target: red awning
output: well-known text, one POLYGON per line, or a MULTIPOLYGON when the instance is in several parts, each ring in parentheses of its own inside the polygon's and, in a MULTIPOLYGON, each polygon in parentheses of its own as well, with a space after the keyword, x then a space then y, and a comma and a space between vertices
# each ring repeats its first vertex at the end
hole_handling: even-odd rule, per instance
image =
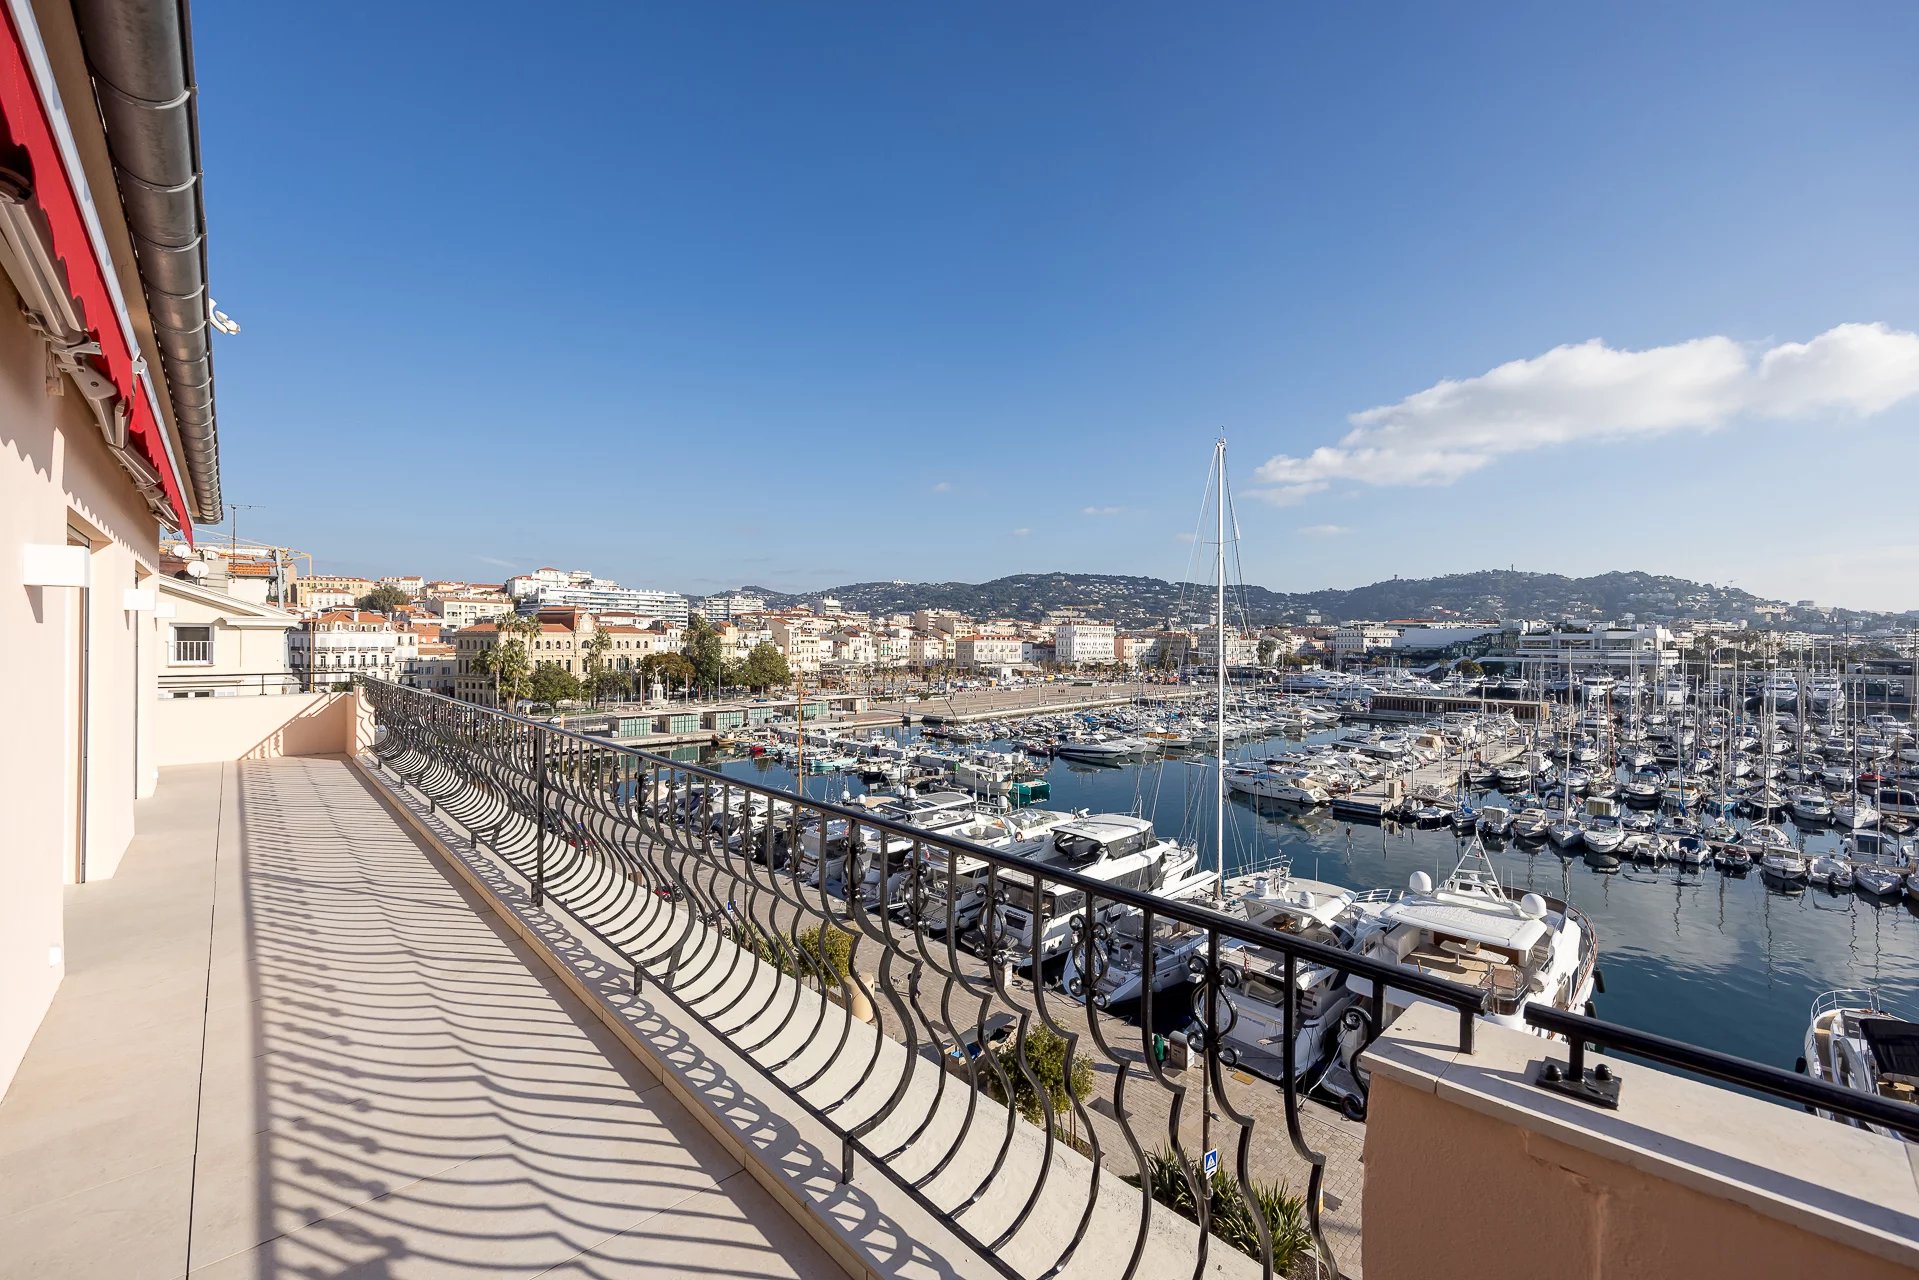
POLYGON ((129 442, 154 468, 182 533, 191 539, 192 529, 178 479, 167 453, 161 426, 155 419, 147 388, 136 373, 135 359, 116 312, 105 274, 113 268, 96 257, 75 189, 56 142, 48 108, 40 98, 22 34, 14 27, 11 12, 0 28, 0 126, 10 144, 24 151, 32 165, 35 199, 46 218, 56 259, 64 269, 67 284, 90 335, 101 347, 97 362, 130 409, 129 442))

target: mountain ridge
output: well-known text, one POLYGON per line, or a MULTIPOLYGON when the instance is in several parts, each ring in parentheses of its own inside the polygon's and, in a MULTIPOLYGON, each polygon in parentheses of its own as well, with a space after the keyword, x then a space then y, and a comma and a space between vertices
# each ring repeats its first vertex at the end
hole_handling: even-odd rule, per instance
MULTIPOLYGON (((1694 617, 1761 620, 1760 607, 1785 610, 1766 620, 1791 623, 1878 622, 1913 618, 1919 611, 1901 613, 1799 606, 1736 589, 1632 569, 1582 577, 1510 569, 1473 571, 1427 578, 1392 578, 1356 587, 1282 593, 1255 585, 1229 586, 1232 609, 1252 625, 1414 618, 1495 619, 1506 617, 1616 619, 1628 613, 1642 620, 1694 617)), ((814 592, 792 593, 756 586, 741 588, 778 608, 833 597, 849 608, 882 615, 926 608, 953 609, 975 616, 1037 621, 1054 611, 1076 607, 1125 626, 1153 625, 1172 619, 1191 621, 1211 615, 1214 586, 1139 576, 1054 571, 1009 575, 982 582, 859 582, 814 592)))

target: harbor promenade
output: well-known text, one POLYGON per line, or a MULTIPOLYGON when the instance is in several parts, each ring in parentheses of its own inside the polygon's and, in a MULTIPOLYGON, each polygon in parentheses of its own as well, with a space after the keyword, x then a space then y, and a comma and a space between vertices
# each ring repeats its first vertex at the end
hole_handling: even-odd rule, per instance
POLYGON ((927 723, 961 723, 1087 710, 1145 702, 1171 705, 1207 696, 1212 690, 1197 686, 1143 685, 1135 683, 1084 684, 1056 683, 1040 685, 965 690, 873 703, 875 709, 896 712, 899 716, 927 723))

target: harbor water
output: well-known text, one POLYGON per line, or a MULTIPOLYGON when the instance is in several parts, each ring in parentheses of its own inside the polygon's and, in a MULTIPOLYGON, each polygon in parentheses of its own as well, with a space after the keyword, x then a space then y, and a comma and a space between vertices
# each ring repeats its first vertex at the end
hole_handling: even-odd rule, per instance
MULTIPOLYGON (((1873 987, 1894 1010, 1919 1011, 1919 916, 1901 899, 1884 900, 1818 888, 1788 893, 1769 886, 1757 871, 1738 876, 1717 870, 1627 864, 1609 875, 1592 870, 1577 853, 1562 854, 1549 845, 1489 844, 1492 859, 1504 884, 1562 897, 1587 915, 1597 930, 1604 991, 1594 999, 1597 1016, 1789 1069, 1801 1053, 1811 1003, 1834 987, 1873 987)), ((1294 874, 1364 889, 1404 887, 1415 871, 1440 881, 1458 859, 1462 841, 1449 829, 1345 821, 1323 809, 1303 813, 1275 802, 1232 794, 1228 800, 1225 860, 1227 872, 1289 856, 1294 874)), ((1057 758, 1044 773, 1052 791, 1046 809, 1138 813, 1152 818, 1161 833, 1196 844, 1208 866, 1214 861, 1214 765, 1210 756, 1193 752, 1113 766, 1057 758)), ((762 785, 794 789, 793 771, 767 756, 743 757, 701 749, 701 761, 762 785)), ((814 799, 835 800, 864 793, 856 775, 809 776, 805 792, 814 799)), ((1269 756, 1301 739, 1277 737, 1233 747, 1234 757, 1269 756)), ((1801 832, 1807 851, 1838 848, 1838 832, 1820 828, 1801 832)), ((1337 736, 1335 731, 1306 737, 1306 743, 1337 736)), ((901 729, 896 735, 911 741, 919 731, 901 729)))

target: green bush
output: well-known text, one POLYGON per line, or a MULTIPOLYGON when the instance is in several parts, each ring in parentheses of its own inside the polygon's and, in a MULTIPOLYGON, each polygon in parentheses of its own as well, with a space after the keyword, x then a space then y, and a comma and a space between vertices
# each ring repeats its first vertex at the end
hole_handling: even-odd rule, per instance
MULTIPOLYGON (((1272 1240, 1274 1273, 1290 1274, 1295 1264, 1313 1256, 1314 1247, 1303 1198, 1293 1194, 1281 1183, 1254 1183, 1253 1204, 1249 1205, 1236 1178, 1227 1172, 1223 1161, 1210 1180, 1209 1232, 1255 1260, 1260 1256, 1261 1245, 1256 1212, 1264 1216, 1272 1240)), ((1198 1217, 1193 1194, 1194 1187, 1177 1155, 1168 1148, 1147 1154, 1147 1172, 1153 1199, 1197 1223, 1198 1217)))
POLYGON ((852 970, 851 957, 854 938, 849 931, 833 926, 812 926, 781 944, 758 924, 735 918, 730 929, 733 942, 752 952, 762 961, 791 977, 823 977, 823 985, 836 985, 850 976, 852 970))
MULTIPOLYGON (((1069 1113, 1074 1098, 1084 1100, 1093 1090, 1094 1074, 1090 1060, 1083 1055, 1074 1055, 1069 1068, 1066 1040, 1044 1025, 1036 1025, 1025 1037, 1025 1059, 1046 1093, 1055 1117, 1069 1113)), ((1014 1094, 1010 1102, 1004 1095, 999 1074, 988 1068, 978 1074, 989 1096, 1012 1106, 1031 1123, 1041 1123, 1044 1111, 1040 1095, 1034 1091, 1020 1067, 1020 1053, 1018 1037, 1009 1037, 993 1050, 1014 1094)))
POLYGON ((852 933, 835 926, 811 926, 798 934, 795 942, 796 960, 801 976, 821 978, 822 982, 837 984, 851 975, 851 957, 854 940, 852 933), (824 968, 820 962, 823 954, 824 968))

